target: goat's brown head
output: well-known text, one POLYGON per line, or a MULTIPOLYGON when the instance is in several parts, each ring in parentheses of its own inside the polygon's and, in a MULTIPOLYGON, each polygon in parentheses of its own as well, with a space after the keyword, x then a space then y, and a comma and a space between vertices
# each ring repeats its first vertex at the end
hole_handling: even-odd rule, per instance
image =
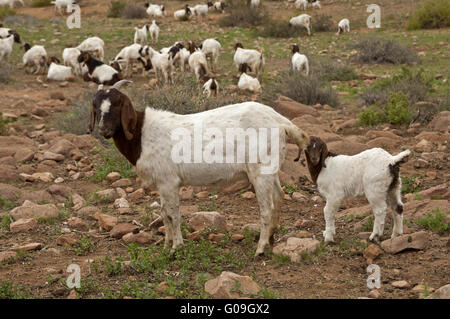
POLYGON ((26 42, 27 43, 24 43, 23 47, 25 52, 27 52, 31 47, 31 45, 30 44, 26 42))
POLYGON ((187 44, 186 48, 191 54, 194 53, 197 48, 197 47, 194 41, 190 40, 189 40, 187 44))
POLYGON ((299 49, 298 44, 293 44, 292 47, 292 53, 294 54, 299 52, 299 49))
POLYGON ((81 52, 77 59, 78 63, 84 63, 82 62, 87 63, 91 58, 91 56, 89 52, 85 51, 81 51, 81 52))
POLYGON ((99 133, 102 136, 107 139, 111 138, 117 133, 123 132, 127 140, 131 140, 134 136, 137 120, 137 115, 129 98, 118 90, 123 84, 132 82, 127 80, 123 80, 118 82, 109 89, 104 89, 101 85, 94 99, 90 119, 89 130, 91 133, 94 129, 95 122, 98 121, 99 133))
POLYGON ((22 42, 19 34, 14 30, 9 30, 8 33, 9 35, 13 35, 14 39, 14 42, 21 44, 22 42))
POLYGON ((305 153, 307 160, 309 166, 319 166, 320 164, 320 168, 325 167, 326 167, 325 162, 325 161, 329 154, 328 149, 326 143, 322 141, 319 137, 313 136, 310 137, 310 142, 305 150, 305 153))
POLYGON ((243 48, 243 47, 242 43, 239 42, 235 44, 235 50, 237 50, 237 48, 243 48))

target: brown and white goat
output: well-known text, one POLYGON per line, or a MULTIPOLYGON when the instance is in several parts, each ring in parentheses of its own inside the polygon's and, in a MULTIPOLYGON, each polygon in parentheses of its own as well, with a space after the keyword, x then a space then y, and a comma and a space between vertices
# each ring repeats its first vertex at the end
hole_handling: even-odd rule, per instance
MULTIPOLYGON (((179 188, 185 185, 208 185, 234 181, 238 179, 247 178, 253 184, 259 205, 261 218, 261 230, 256 255, 263 254, 266 246, 273 243, 273 236, 279 225, 279 217, 283 191, 282 191, 278 175, 279 168, 285 158, 286 142, 289 137, 302 150, 309 142, 309 136, 287 119, 268 106, 255 102, 248 102, 225 106, 196 114, 182 115, 147 107, 144 111, 136 111, 128 97, 119 91, 119 86, 128 81, 124 80, 115 84, 112 88, 105 90, 100 87, 93 101, 89 129, 93 130, 98 120, 99 134, 107 139, 112 138, 119 151, 136 167, 136 172, 143 182, 149 186, 157 186, 161 200, 161 212, 166 231, 165 236, 166 247, 171 243, 173 249, 183 244, 181 229, 181 216, 179 210, 179 188), (267 140, 264 136, 264 154, 273 154, 273 160, 252 159, 246 155, 243 161, 235 160, 241 158, 238 148, 228 149, 226 155, 211 162, 205 158, 199 160, 193 159, 187 149, 191 149, 185 142, 184 137, 197 138, 199 122, 204 132, 213 129, 218 143, 223 143, 228 130, 243 131, 252 128, 279 132, 267 140)), ((248 149, 249 139, 244 138, 244 146, 248 149)))

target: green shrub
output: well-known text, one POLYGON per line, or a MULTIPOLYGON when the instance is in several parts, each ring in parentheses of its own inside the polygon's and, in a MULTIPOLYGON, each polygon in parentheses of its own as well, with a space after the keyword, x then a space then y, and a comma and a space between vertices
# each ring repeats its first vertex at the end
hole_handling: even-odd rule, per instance
POLYGON ((321 61, 315 60, 311 60, 310 64, 312 72, 318 75, 321 81, 349 81, 359 79, 359 77, 356 73, 354 69, 349 65, 336 63, 329 60, 321 61))
POLYGON ((42 7, 49 6, 53 5, 51 3, 52 0, 32 0, 31 5, 31 7, 42 7))
POLYGON ((283 38, 287 38, 298 37, 307 33, 306 29, 301 27, 295 27, 290 25, 288 21, 268 20, 264 25, 263 29, 260 32, 260 36, 264 37, 283 38))
POLYGON ((332 30, 333 26, 333 24, 332 17, 328 15, 324 14, 319 14, 315 16, 314 15, 314 20, 313 27, 315 32, 327 32, 332 30))
POLYGON ((411 119, 411 112, 409 107, 409 103, 406 95, 401 92, 396 93, 391 93, 390 100, 386 108, 386 118, 389 123, 394 124, 406 124, 410 123, 411 119))
POLYGON ((267 18, 267 14, 263 6, 252 8, 248 5, 246 0, 232 0, 227 2, 228 6, 226 15, 219 20, 219 25, 225 27, 246 27, 257 26, 262 25, 267 18))
POLYGON ((450 27, 450 6, 448 0, 429 0, 418 10, 412 14, 408 22, 407 28, 408 30, 427 29, 446 28, 450 27))
POLYGON ((144 7, 140 6, 133 5, 129 5, 124 8, 123 9, 121 13, 121 17, 128 19, 144 19, 148 17, 147 13, 144 7))
POLYGON ((374 126, 385 122, 385 115, 381 112, 375 106, 371 106, 366 110, 361 111, 359 115, 359 121, 361 125, 370 126, 374 126))
POLYGON ((5 7, 0 7, 0 19, 3 19, 8 16, 12 16, 16 15, 16 12, 12 9, 8 7, 4 6, 5 7))
MULTIPOLYGON (((360 95, 360 105, 384 105, 388 103, 391 93, 403 93, 407 98, 410 109, 410 114, 414 113, 412 106, 416 104, 419 101, 424 101, 428 96, 432 89, 432 78, 425 75, 423 71, 421 70, 414 72, 407 68, 402 68, 401 72, 395 74, 390 78, 380 79, 375 82, 360 95)), ((428 107, 428 112, 433 111, 428 107)), ((436 111, 440 108, 436 108, 436 111)))
POLYGON ((307 77, 299 72, 284 71, 278 78, 274 80, 272 87, 265 91, 265 95, 267 99, 272 100, 279 94, 286 96, 298 102, 309 105, 320 104, 327 104, 334 107, 339 106, 339 101, 336 93, 329 84, 324 84, 318 74, 312 73, 307 77))
POLYGON ((416 56, 412 50, 404 45, 393 39, 385 39, 377 37, 369 37, 359 41, 357 44, 353 45, 353 47, 360 51, 356 59, 359 63, 376 64, 411 64, 417 60, 416 56))
POLYGON ((111 18, 117 18, 121 17, 123 11, 127 5, 127 3, 123 1, 112 1, 110 4, 107 16, 111 18))
POLYGON ((438 207, 434 210, 434 214, 428 213, 425 217, 417 219, 415 222, 418 225, 431 230, 432 231, 441 234, 443 234, 449 231, 450 231, 450 224, 446 223, 445 220, 446 214, 441 213, 438 207))

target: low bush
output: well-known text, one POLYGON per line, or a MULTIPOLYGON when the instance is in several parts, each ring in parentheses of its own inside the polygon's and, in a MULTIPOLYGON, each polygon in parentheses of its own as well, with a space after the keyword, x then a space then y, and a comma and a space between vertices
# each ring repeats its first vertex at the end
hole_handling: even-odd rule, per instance
POLYGON ((121 17, 123 11, 127 5, 127 3, 123 1, 112 1, 110 4, 107 16, 111 18, 117 18, 121 17))
POLYGON ((409 19, 407 27, 408 30, 427 29, 446 28, 450 27, 450 6, 448 0, 430 0, 426 2, 420 9, 413 13, 409 19))
POLYGON ((228 5, 227 12, 225 16, 219 20, 219 25, 223 27, 245 27, 258 26, 263 24, 267 17, 266 11, 263 6, 256 8, 252 8, 248 5, 246 0, 232 0, 228 1, 228 5))
POLYGON ((356 58, 357 62, 369 64, 411 64, 417 61, 416 56, 412 50, 406 46, 392 39, 384 39, 377 37, 370 37, 361 40, 352 47, 360 51, 356 58))
POLYGON ((270 100, 273 100, 279 94, 286 96, 300 103, 309 105, 320 104, 327 104, 334 107, 339 106, 339 101, 336 93, 329 84, 324 84, 318 74, 312 73, 307 77, 299 72, 290 72, 285 71, 278 78, 274 80, 273 86, 265 91, 265 97, 270 100))
POLYGON ((31 7, 40 7, 51 6, 52 4, 52 0, 32 0, 31 5, 30 3, 31 7))
POLYGON ((307 34, 306 28, 291 26, 288 21, 268 20, 264 25, 263 29, 260 32, 260 36, 264 37, 283 38, 289 38, 302 36, 307 34))
POLYGON ((390 92, 401 92, 407 96, 410 104, 425 100, 431 91, 432 87, 432 77, 428 76, 421 70, 415 72, 407 68, 403 68, 400 72, 394 74, 391 78, 379 79, 362 93, 360 97, 363 105, 382 104, 386 104, 390 92))
POLYGON ((122 10, 121 17, 128 19, 144 19, 148 17, 147 13, 144 7, 143 6, 129 5, 122 10))
POLYGON ((324 14, 319 14, 315 16, 314 15, 313 26, 313 30, 316 32, 328 32, 332 30, 333 26, 333 24, 332 17, 328 15, 324 14))
POLYGON ((390 92, 389 99, 387 104, 385 107, 372 105, 369 109, 361 111, 359 115, 359 120, 361 125, 372 126, 386 122, 392 124, 409 124, 411 120, 412 111, 407 97, 404 93, 400 92, 390 92))
POLYGON ((12 16, 16 15, 16 12, 12 9, 8 7, 4 6, 5 7, 0 7, 0 19, 3 19, 8 16, 12 16))

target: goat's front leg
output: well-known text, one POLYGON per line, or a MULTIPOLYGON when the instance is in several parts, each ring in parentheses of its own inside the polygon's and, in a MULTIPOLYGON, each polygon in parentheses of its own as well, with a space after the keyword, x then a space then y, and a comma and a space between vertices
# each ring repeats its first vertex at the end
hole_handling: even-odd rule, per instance
POLYGON ((179 194, 178 189, 174 190, 160 190, 161 201, 162 205, 162 211, 165 217, 164 221, 166 230, 166 234, 169 238, 168 240, 166 236, 166 247, 167 245, 167 241, 172 241, 172 250, 176 249, 179 245, 183 245, 183 240, 181 230, 181 218, 179 210, 179 194))
POLYGON ((332 199, 334 200, 327 199, 326 206, 325 204, 324 211, 324 216, 326 225, 325 230, 323 233, 325 243, 326 242, 334 242, 334 236, 336 232, 335 229, 335 215, 337 211, 340 206, 341 200, 339 199, 332 199))

